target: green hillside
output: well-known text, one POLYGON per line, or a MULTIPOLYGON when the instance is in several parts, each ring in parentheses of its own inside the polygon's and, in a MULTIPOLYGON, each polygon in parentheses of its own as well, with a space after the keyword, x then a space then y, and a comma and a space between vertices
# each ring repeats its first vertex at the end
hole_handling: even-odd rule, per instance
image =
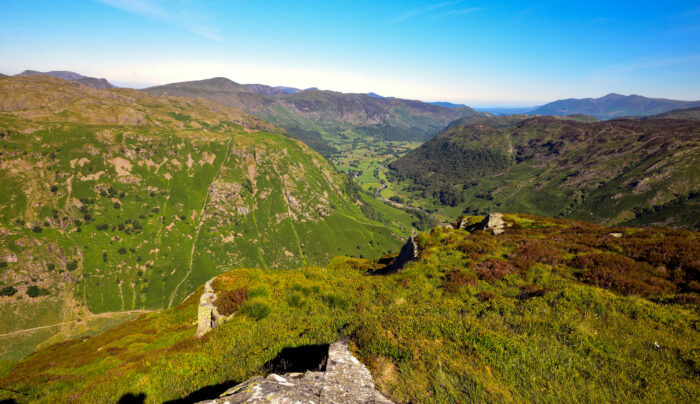
MULTIPOLYGON (((83 338, 53 345, 0 370, 0 396, 23 402, 114 402, 128 394, 156 403, 183 398, 197 391, 206 393, 208 386, 228 386, 268 372, 264 364, 286 348, 328 343, 348 335, 357 356, 369 367, 380 390, 397 402, 694 402, 700 393, 698 348, 700 344, 697 305, 700 301, 700 242, 697 232, 662 229, 607 228, 585 223, 520 215, 504 215, 510 226, 498 237, 471 225, 459 230, 436 228, 415 238, 420 248, 418 259, 397 273, 387 274, 380 270, 392 260, 390 256, 376 261, 338 257, 325 267, 313 266, 295 270, 238 269, 218 277, 212 284, 233 317, 201 339, 194 338, 200 289, 179 306, 159 313, 152 313, 91 338, 83 338)), ((470 217, 468 223, 477 223, 481 217, 470 217)))
POLYGON ((146 311, 175 306, 209 278, 235 267, 286 268, 323 264, 336 255, 375 257, 398 246, 411 229, 414 217, 383 204, 358 191, 349 179, 335 170, 328 161, 302 143, 281 134, 276 128, 243 112, 208 101, 179 98, 157 98, 132 90, 96 90, 74 83, 48 77, 17 77, 0 80, 0 182, 3 186, 0 201, 0 289, 7 292, 0 296, 0 357, 18 359, 47 341, 59 341, 71 335, 96 332, 146 311))
POLYGON ((638 225, 657 224, 696 229, 700 228, 700 203, 700 125, 697 120, 676 119, 618 120, 603 122, 580 122, 581 117, 564 119, 549 117, 522 119, 505 117, 453 123, 443 133, 388 165, 393 192, 449 217, 455 217, 462 213, 484 212, 495 209, 572 218, 607 224, 628 223, 638 225))
POLYGON ((700 120, 700 106, 695 108, 682 109, 674 110, 670 111, 656 115, 642 117, 638 119, 683 119, 700 120))
POLYGON ((416 101, 391 98, 378 98, 363 94, 349 94, 311 89, 290 94, 261 95, 244 85, 239 84, 225 78, 215 78, 206 80, 175 83, 149 88, 142 91, 151 94, 204 98, 241 109, 285 129, 291 136, 301 140, 325 155, 334 154, 356 139, 371 139, 389 141, 425 141, 450 122, 460 117, 479 114, 467 107, 453 109, 416 101))

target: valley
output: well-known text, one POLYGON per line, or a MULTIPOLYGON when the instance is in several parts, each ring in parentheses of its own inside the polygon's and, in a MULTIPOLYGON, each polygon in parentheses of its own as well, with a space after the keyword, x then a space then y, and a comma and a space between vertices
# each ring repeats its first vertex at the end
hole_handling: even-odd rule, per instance
MULTIPOLYGON (((0 178, 5 189, 0 199, 0 228, 1 286, 8 288, 8 296, 0 297, 2 312, 0 334, 70 322, 75 335, 94 329, 94 315, 137 310, 157 310, 178 304, 199 285, 232 265, 271 268, 293 268, 304 265, 323 264, 336 255, 375 256, 397 247, 411 230, 414 216, 381 203, 362 191, 303 143, 279 134, 274 127, 240 111, 207 102, 149 97, 133 90, 94 90, 58 79, 17 77, 0 80, 0 97, 2 132, 0 178), (50 108, 39 108, 28 94, 50 108)), ((12 343, 3 346, 2 357, 19 359, 57 330, 48 327, 30 336, 31 344, 12 334, 12 343)))
POLYGON ((695 2, 519 2, 415 1, 349 2, 107 0, 3 1, 0 49, 0 404, 189 404, 696 403, 700 394, 700 10, 695 2))
MULTIPOLYGON (((422 135, 362 129, 341 113, 331 124, 303 117, 332 152, 325 157, 304 143, 293 125, 282 129, 239 109, 217 103, 210 91, 233 85, 239 98, 245 91, 226 81, 206 81, 205 97, 160 96, 129 89, 100 89, 52 77, 25 75, 0 79, 0 180, 4 186, 0 206, 0 398, 25 401, 109 402, 142 394, 156 402, 199 396, 215 385, 232 385, 268 371, 268 362, 283 348, 350 340, 350 350, 367 365, 380 393, 399 402, 459 401, 463 396, 498 401, 572 397, 613 401, 632 396, 645 400, 687 400, 697 388, 688 369, 697 335, 690 328, 698 301, 697 232, 678 228, 698 229, 700 129, 694 108, 659 115, 604 121, 583 114, 564 117, 497 116, 471 113, 450 122, 433 138, 429 127, 422 135), (663 390, 657 381, 638 389, 639 368, 629 357, 653 341, 665 341, 644 357, 676 375, 663 390), (208 280, 217 298, 212 301, 229 319, 200 340, 193 335, 202 315, 197 303, 208 280), (483 228, 483 216, 497 210, 507 212, 502 233, 483 228), (622 373, 622 380, 592 391, 581 371, 602 381, 622 373), (416 254, 406 260, 402 243, 417 231, 423 231, 408 240, 416 254), (615 337, 630 329, 639 330, 621 345, 615 337), (532 380, 531 387, 514 387, 521 378, 532 380), (673 359, 656 351, 668 349, 678 353, 673 359), (594 307, 598 317, 580 323, 594 307), (605 345, 593 364, 590 352, 605 345), (675 228, 633 228, 661 224, 675 228), (442 369, 438 379, 430 369, 442 369), (568 366, 556 365, 565 356, 568 366)), ((282 97, 319 91, 276 92, 258 85, 254 90, 282 97)))
POLYGON ((272 87, 260 85, 243 85, 223 77, 204 80, 176 83, 147 88, 142 91, 152 95, 180 96, 207 99, 238 108, 281 127, 292 137, 301 140, 325 156, 330 157, 347 152, 350 144, 354 145, 353 149, 357 149, 357 142, 377 141, 382 142, 423 142, 438 132, 451 121, 463 117, 481 114, 468 107, 451 108, 412 100, 379 97, 366 94, 353 94, 313 89, 291 92, 275 91, 272 87))

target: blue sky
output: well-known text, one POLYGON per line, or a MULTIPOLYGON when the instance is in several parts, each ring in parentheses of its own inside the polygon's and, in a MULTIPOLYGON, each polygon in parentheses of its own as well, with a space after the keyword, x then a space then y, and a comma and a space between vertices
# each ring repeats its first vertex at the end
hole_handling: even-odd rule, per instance
POLYGON ((221 76, 240 82, 329 89, 347 92, 370 92, 420 100, 463 102, 473 106, 535 105, 561 98, 597 97, 612 92, 681 99, 700 99, 700 5, 695 1, 553 1, 549 2, 417 1, 374 1, 122 0, 90 0, 60 1, 2 0, 0 20, 0 73, 15 74, 25 70, 69 70, 92 76, 104 77, 117 84, 136 87, 221 76))

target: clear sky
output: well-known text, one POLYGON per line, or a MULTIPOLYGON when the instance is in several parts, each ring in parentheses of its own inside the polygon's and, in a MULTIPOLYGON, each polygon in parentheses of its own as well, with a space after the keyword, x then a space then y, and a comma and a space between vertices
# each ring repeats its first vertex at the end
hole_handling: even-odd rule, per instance
POLYGON ((382 95, 425 100, 463 102, 473 106, 535 105, 561 98, 597 97, 612 92, 679 99, 700 100, 700 5, 697 1, 584 1, 519 2, 372 0, 335 1, 195 0, 0 0, 0 73, 15 74, 25 70, 70 70, 89 76, 104 77, 118 85, 135 87, 222 76, 238 82, 329 89, 347 92, 375 92, 382 95))

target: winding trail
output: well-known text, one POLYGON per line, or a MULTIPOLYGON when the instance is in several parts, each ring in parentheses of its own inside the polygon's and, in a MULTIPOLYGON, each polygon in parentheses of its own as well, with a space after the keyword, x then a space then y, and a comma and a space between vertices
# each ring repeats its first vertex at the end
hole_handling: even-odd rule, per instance
MULTIPOLYGON (((71 320, 73 321, 68 321, 49 325, 19 330, 3 334, 0 334, 0 337, 2 337, 19 334, 41 330, 50 328, 57 327, 78 322, 78 320, 71 320)), ((118 312, 108 312, 91 315, 86 318, 90 319, 94 318, 111 317, 119 315, 141 314, 153 312, 153 310, 134 310, 118 312)))
POLYGON ((171 307, 180 287, 189 276, 192 270, 193 260, 197 242, 203 222, 204 214, 206 208, 209 201, 209 197, 212 187, 217 179, 218 179, 230 155, 230 148, 231 138, 230 136, 226 146, 226 153, 213 178, 207 189, 204 202, 198 216, 198 220, 194 238, 192 245, 187 273, 174 289, 170 296, 169 303, 167 308, 171 307))

